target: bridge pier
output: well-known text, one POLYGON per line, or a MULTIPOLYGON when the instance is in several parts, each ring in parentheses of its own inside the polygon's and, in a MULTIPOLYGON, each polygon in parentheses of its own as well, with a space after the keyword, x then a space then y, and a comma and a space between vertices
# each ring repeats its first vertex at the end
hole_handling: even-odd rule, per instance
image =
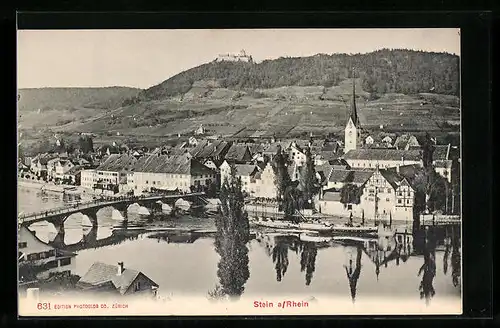
POLYGON ((55 237, 52 241, 51 244, 56 248, 61 248, 65 245, 64 241, 65 237, 65 231, 63 222, 60 224, 57 225, 57 227, 55 222, 53 223, 56 228, 57 232, 56 236, 55 237))
POLYGON ((82 214, 87 216, 89 219, 92 227, 97 227, 98 225, 97 214, 98 208, 97 210, 93 209, 88 209, 80 212, 82 213, 82 214))
POLYGON ((87 244, 88 244, 92 245, 96 243, 97 239, 97 229, 98 231, 97 225, 96 225, 91 228, 91 229, 88 234, 83 234, 82 239, 82 243, 86 245, 87 244))

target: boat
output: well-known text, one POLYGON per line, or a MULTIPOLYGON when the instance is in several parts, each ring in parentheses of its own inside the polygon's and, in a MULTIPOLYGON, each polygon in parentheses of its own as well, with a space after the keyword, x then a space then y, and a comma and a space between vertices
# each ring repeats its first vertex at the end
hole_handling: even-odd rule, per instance
POLYGON ((319 231, 330 231, 332 230, 332 226, 328 224, 316 223, 312 223, 302 222, 304 223, 299 223, 298 225, 300 229, 310 230, 319 231))
POLYGON ((357 226, 359 227, 353 226, 334 226, 329 230, 335 233, 361 233, 376 234, 379 228, 375 227, 369 227, 357 226))
POLYGON ((332 237, 326 237, 312 234, 308 233, 303 233, 299 235, 299 239, 302 241, 306 242, 323 243, 327 243, 331 241, 332 239, 332 237))

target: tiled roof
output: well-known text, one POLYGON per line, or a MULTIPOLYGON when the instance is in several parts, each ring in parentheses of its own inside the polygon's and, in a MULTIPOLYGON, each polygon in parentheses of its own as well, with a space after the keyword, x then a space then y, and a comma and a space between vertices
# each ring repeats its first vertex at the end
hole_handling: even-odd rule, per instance
POLYGON ((386 160, 399 161, 403 158, 404 160, 421 161, 421 150, 408 150, 386 149, 355 149, 351 150, 344 155, 344 159, 349 160, 386 160))
POLYGON ((398 136, 394 142, 394 146, 399 149, 404 148, 405 148, 410 141, 412 141, 414 144, 416 141, 416 145, 414 146, 418 146, 418 141, 415 136, 408 134, 404 134, 399 136, 398 136))
POLYGON ((323 194, 323 196, 322 200, 329 201, 339 201, 341 200, 341 196, 340 192, 328 191, 323 194))
POLYGON ((189 151, 191 155, 195 158, 206 158, 214 156, 223 156, 224 152, 227 151, 230 145, 228 142, 221 140, 217 140, 210 142, 207 140, 203 140, 195 147, 189 151))
POLYGON ((451 145, 447 144, 449 145, 435 145, 435 149, 433 153, 433 160, 439 161, 440 160, 448 160, 449 158, 449 154, 451 146, 451 145))
POLYGON ((130 156, 125 154, 112 154, 105 159, 97 168, 98 171, 127 171, 131 169, 135 164, 137 160, 134 156, 130 156))
POLYGON ((329 175, 329 182, 341 182, 346 183, 363 184, 372 176, 374 171, 368 170, 344 170, 332 169, 329 175))
POLYGON ((276 154, 278 150, 278 146, 281 146, 282 151, 286 151, 289 147, 291 143, 291 142, 286 141, 284 142, 276 142, 268 144, 263 151, 263 153, 268 154, 276 154))
MULTIPOLYGON (((78 284, 87 284, 97 286, 110 282, 112 282, 116 289, 123 295, 128 289, 134 281, 141 273, 138 271, 132 269, 124 268, 124 269, 121 275, 118 275, 118 270, 117 266, 103 263, 99 262, 95 262, 89 269, 85 275, 79 280, 78 284)), ((158 286, 156 283, 152 282, 154 285, 158 286)))
POLYGON ((225 156, 226 159, 230 161, 240 161, 244 160, 246 153, 250 154, 250 152, 247 146, 248 145, 240 144, 233 144, 229 149, 226 155, 225 156))
POLYGON ((404 178, 404 177, 396 172, 397 171, 391 170, 381 169, 380 172, 381 174, 394 189, 396 189, 399 185, 399 184, 404 178))
POLYGON ((187 156, 165 156, 167 155, 157 156, 153 155, 139 159, 133 168, 134 172, 164 173, 173 174, 193 175, 206 174, 213 174, 212 170, 204 165, 193 159, 191 159, 187 156))
POLYGON ((237 175, 242 176, 248 176, 252 174, 253 172, 257 170, 257 169, 256 165, 240 164, 235 164, 236 172, 237 175))

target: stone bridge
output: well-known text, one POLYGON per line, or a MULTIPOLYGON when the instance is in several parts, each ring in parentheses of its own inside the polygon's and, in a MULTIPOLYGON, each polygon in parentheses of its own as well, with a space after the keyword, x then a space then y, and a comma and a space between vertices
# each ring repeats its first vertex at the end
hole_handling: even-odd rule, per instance
POLYGON ((159 201, 166 204, 173 206, 176 201, 181 198, 189 201, 206 204, 205 195, 205 192, 189 193, 169 195, 140 196, 124 197, 109 197, 102 199, 79 203, 72 206, 67 206, 34 213, 29 213, 18 216, 19 224, 27 226, 37 222, 46 221, 52 223, 58 232, 67 218, 73 214, 80 213, 88 216, 93 226, 97 226, 97 212, 101 209, 107 207, 112 207, 126 215, 128 207, 132 204, 136 203, 141 206, 156 210, 154 205, 159 201))

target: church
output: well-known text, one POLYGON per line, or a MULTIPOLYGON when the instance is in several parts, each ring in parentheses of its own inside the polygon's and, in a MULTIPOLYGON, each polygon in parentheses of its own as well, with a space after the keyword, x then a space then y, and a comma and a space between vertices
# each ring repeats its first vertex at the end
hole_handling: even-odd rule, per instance
POLYGON ((345 129, 344 144, 344 153, 343 157, 351 168, 366 169, 375 169, 376 167, 385 168, 396 167, 408 165, 423 165, 421 157, 421 153, 419 149, 412 149, 376 148, 362 148, 362 140, 361 135, 362 129, 356 106, 355 81, 353 77, 352 88, 352 97, 349 110, 349 115, 345 129))

